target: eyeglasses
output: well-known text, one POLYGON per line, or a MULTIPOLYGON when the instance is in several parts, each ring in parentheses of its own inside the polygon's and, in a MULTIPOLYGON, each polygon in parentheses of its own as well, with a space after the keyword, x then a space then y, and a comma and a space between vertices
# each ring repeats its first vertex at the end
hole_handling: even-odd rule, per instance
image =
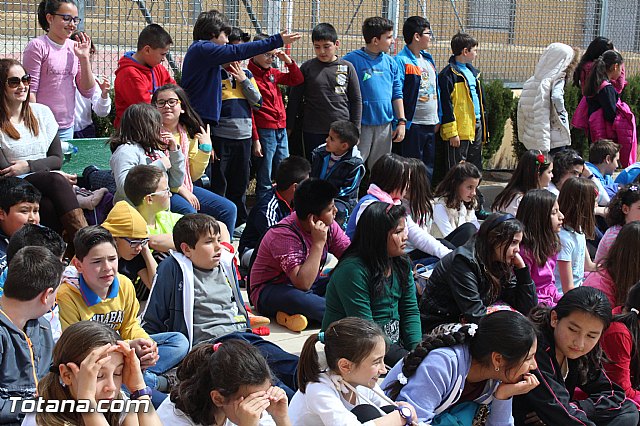
POLYGON ((123 238, 130 246, 132 248, 137 248, 145 245, 149 242, 149 238, 139 239, 135 239, 123 238))
POLYGON ((146 195, 152 196, 159 195, 166 195, 170 194, 171 191, 170 188, 167 188, 167 189, 159 191, 157 191, 146 195))
POLYGON ((31 82, 31 76, 28 74, 23 75, 25 76, 19 77, 11 77, 7 78, 7 86, 12 89, 16 88, 20 85, 21 81, 25 86, 29 86, 31 82))
POLYGON ((62 19, 65 23, 69 23, 73 22, 75 25, 79 24, 82 20, 83 19, 77 16, 74 17, 68 14, 60 14, 54 13, 53 15, 62 17, 62 19))
POLYGON ((174 107, 179 104, 181 104, 180 100, 176 98, 168 98, 170 99, 162 100, 156 100, 155 104, 157 108, 163 108, 168 105, 170 107, 174 107))
POLYGON ((274 59, 278 56, 276 54, 270 53, 265 53, 263 54, 266 59, 274 59))

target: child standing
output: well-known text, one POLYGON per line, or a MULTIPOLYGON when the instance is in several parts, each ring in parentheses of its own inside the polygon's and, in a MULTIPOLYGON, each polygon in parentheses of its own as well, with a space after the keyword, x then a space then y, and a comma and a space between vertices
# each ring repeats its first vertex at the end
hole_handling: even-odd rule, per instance
POLYGON ((527 393, 515 397, 513 403, 513 417, 517 426, 533 424, 562 425, 612 425, 627 426, 636 425, 638 421, 638 408, 630 401, 625 401, 625 392, 604 373, 599 340, 611 321, 611 307, 603 293, 593 288, 581 287, 567 292, 554 308, 538 307, 531 312, 530 317, 536 326, 539 335, 535 359, 538 368, 532 372, 541 384, 527 393), (586 393, 586 398, 578 400, 575 396, 576 387, 586 393))
POLYGON ((114 126, 119 127, 122 116, 129 106, 139 103, 150 103, 153 94, 157 88, 166 84, 175 84, 174 80, 162 63, 165 59, 173 42, 171 37, 166 30, 157 24, 151 24, 142 30, 138 37, 137 44, 137 51, 126 52, 119 61, 118 68, 115 73, 116 77, 114 84, 115 93, 116 115, 114 126))
POLYGON ((384 154, 391 153, 391 142, 400 142, 404 139, 406 120, 404 110, 401 77, 402 70, 388 53, 393 41, 393 23, 388 19, 381 17, 368 17, 362 25, 362 33, 366 46, 360 49, 350 52, 342 58, 353 64, 358 77, 363 104, 361 133, 358 147, 369 170, 384 154), (395 130, 391 129, 394 116, 397 124, 395 130))
POLYGON ((554 271, 560 246, 560 241, 558 235, 562 228, 564 217, 559 208, 555 195, 544 189, 533 189, 525 194, 520 204, 522 208, 518 210, 517 219, 521 221, 525 228, 520 253, 524 262, 529 268, 532 279, 535 283, 538 302, 550 306, 555 306, 561 297, 556 288, 554 271))
MULTIPOLYGON (((286 128, 286 113, 281 92, 278 85, 297 86, 303 82, 304 78, 297 65, 283 50, 275 49, 253 57, 249 63, 248 68, 254 76, 262 97, 262 107, 254 112, 254 128, 253 141, 259 141, 255 149, 259 152, 256 176, 256 195, 259 200, 272 186, 272 171, 277 169, 281 161, 289 155, 288 140, 286 128), (276 58, 284 62, 289 72, 284 73, 271 66, 276 58)), ((255 35, 254 42, 267 39, 265 35, 255 35)))
POLYGON ((469 162, 464 162, 452 166, 436 189, 435 193, 433 219, 435 225, 431 229, 432 235, 437 238, 445 238, 450 241, 457 235, 465 241, 474 234, 480 226, 475 211, 478 204, 477 196, 479 192, 477 188, 482 178, 480 170, 473 164, 469 162))
POLYGON ((426 164, 428 180, 432 181, 435 158, 435 135, 439 129, 441 113, 439 99, 439 90, 437 82, 437 72, 432 55, 426 51, 430 45, 433 34, 429 21, 419 16, 412 16, 405 21, 402 32, 406 45, 403 50, 398 53, 395 58, 400 68, 400 79, 403 85, 403 96, 404 110, 407 118, 405 139, 402 143, 402 156, 421 159, 426 164))
POLYGON ((359 133, 357 126, 349 121, 343 120, 332 123, 327 137, 324 144, 314 149, 311 155, 312 165, 310 176, 326 180, 334 185, 338 190, 336 206, 338 210, 336 220, 340 225, 345 227, 349 216, 356 206, 358 198, 358 188, 365 173, 365 169, 362 158, 358 149, 359 133))
POLYGON ((595 231, 595 216, 593 212, 597 196, 597 190, 595 184, 590 180, 579 178, 571 178, 565 182, 558 198, 559 206, 564 215, 564 223, 559 235, 561 243, 561 247, 555 269, 555 280, 557 289, 561 294, 581 285, 584 280, 585 271, 596 271, 596 265, 592 261, 586 246, 586 238, 592 239, 595 231))
POLYGON ((311 36, 316 58, 307 61, 301 65, 300 69, 304 79, 303 83, 291 89, 288 100, 287 111, 287 128, 289 132, 296 128, 296 119, 302 114, 302 125, 304 148, 304 154, 311 162, 313 149, 325 142, 329 134, 331 124, 339 120, 348 120, 359 128, 362 114, 362 101, 357 74, 352 64, 336 55, 340 42, 335 28, 330 23, 320 23, 312 31, 311 36))
POLYGON ((94 321, 82 321, 67 328, 54 348, 53 363, 48 373, 38 385, 38 395, 47 401, 89 401, 93 408, 99 403, 101 407, 109 408, 108 400, 122 402, 125 398, 120 387, 125 386, 130 393, 129 400, 140 401, 139 412, 127 413, 126 411, 86 412, 61 410, 57 412, 48 410, 35 414, 28 414, 23 423, 24 426, 71 424, 98 425, 123 425, 158 426, 162 424, 151 406, 151 390, 146 386, 141 373, 140 363, 133 348, 126 342, 108 325, 94 321))
POLYGON ((493 204, 491 207, 494 212, 502 212, 516 215, 521 201, 524 195, 529 191, 533 189, 547 189, 553 176, 553 163, 549 160, 547 155, 538 150, 529 150, 520 157, 518 164, 505 188, 497 195, 493 204))
POLYGON ((377 325, 364 319, 349 317, 332 323, 322 332, 311 335, 306 341, 302 349, 298 374, 299 389, 291 401, 290 411, 293 424, 309 426, 334 426, 373 425, 398 426, 411 424, 417 419, 414 408, 406 402, 401 402, 396 405, 386 398, 377 382, 379 376, 387 371, 384 363, 385 347, 385 336, 377 325), (315 346, 318 342, 323 343, 328 369, 323 370, 319 365, 317 352, 315 346))
POLYGON ((58 124, 60 140, 65 141, 73 138, 73 131, 76 87, 86 98, 91 98, 96 83, 91 69, 90 56, 91 41, 85 33, 79 34, 79 43, 70 39, 81 20, 78 16, 78 10, 73 0, 43 0, 39 3, 37 15, 40 26, 46 34, 31 40, 25 48, 23 62, 26 73, 31 76, 30 101, 46 105, 50 108, 58 124))
MULTIPOLYGON (((482 172, 482 146, 488 138, 488 130, 486 120, 482 85, 478 78, 480 73, 471 63, 476 59, 478 42, 470 35, 463 33, 457 33, 451 40, 452 55, 447 66, 439 73, 438 82, 441 98, 442 115, 440 133, 443 140, 448 143, 447 152, 447 166, 449 170, 462 161, 470 162, 482 172)), ((478 190, 478 209, 482 210, 484 202, 482 194, 478 190)))
POLYGON ((19 424, 23 416, 18 403, 17 410, 11 411, 12 403, 9 398, 16 397, 24 399, 35 398, 38 382, 49 372, 54 344, 49 323, 43 316, 52 309, 56 300, 56 294, 64 267, 63 263, 45 247, 24 247, 12 259, 4 288, 4 293, 0 305, 0 333, 2 344, 2 351, 0 355, 0 386, 3 390, 1 396, 0 424, 19 424))
POLYGON ((610 249, 617 237, 623 225, 635 221, 640 221, 640 187, 636 184, 632 184, 625 187, 620 188, 618 192, 610 202, 606 219, 609 227, 602 238, 598 247, 595 258, 595 263, 600 264, 608 255, 610 249))
POLYGON ((158 415, 164 425, 188 426, 205 425, 246 426, 290 426, 287 395, 282 389, 272 385, 272 374, 266 360, 257 348, 243 341, 237 340, 229 340, 223 343, 203 344, 194 347, 178 369, 177 376, 180 381, 179 387, 172 391, 170 399, 166 399, 158 409, 158 415))

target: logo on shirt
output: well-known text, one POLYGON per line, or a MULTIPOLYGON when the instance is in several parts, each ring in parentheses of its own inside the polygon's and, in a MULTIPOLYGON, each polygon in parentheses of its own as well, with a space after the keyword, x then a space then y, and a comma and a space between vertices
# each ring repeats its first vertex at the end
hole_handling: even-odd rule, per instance
POLYGON ((124 315, 124 311, 119 310, 117 311, 112 311, 107 313, 101 314, 96 314, 89 320, 93 321, 103 323, 107 325, 113 329, 115 329, 121 325, 123 321, 124 315))

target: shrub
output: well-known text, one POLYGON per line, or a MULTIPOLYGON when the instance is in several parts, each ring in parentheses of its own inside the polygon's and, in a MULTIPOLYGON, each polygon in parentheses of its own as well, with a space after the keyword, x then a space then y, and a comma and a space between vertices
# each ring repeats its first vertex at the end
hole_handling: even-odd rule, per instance
POLYGON ((114 130, 113 123, 115 119, 115 93, 113 88, 109 91, 109 95, 111 99, 111 110, 109 114, 105 117, 98 117, 92 110, 92 116, 93 122, 96 128, 96 137, 102 138, 106 137, 110 137, 114 130))
POLYGON ((506 122, 510 115, 514 102, 513 92, 509 89, 505 88, 501 80, 495 80, 484 86, 484 91, 486 110, 486 120, 488 124, 489 140, 483 148, 483 157, 485 161, 491 159, 501 146, 506 122))

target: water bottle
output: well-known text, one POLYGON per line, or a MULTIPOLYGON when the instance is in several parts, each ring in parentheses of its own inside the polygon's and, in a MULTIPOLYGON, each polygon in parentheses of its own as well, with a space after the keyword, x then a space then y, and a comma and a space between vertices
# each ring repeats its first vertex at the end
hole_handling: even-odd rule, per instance
POLYGON ((69 142, 65 141, 64 140, 61 144, 62 151, 64 155, 65 162, 71 161, 71 157, 73 153, 74 154, 78 152, 78 148, 69 142))

